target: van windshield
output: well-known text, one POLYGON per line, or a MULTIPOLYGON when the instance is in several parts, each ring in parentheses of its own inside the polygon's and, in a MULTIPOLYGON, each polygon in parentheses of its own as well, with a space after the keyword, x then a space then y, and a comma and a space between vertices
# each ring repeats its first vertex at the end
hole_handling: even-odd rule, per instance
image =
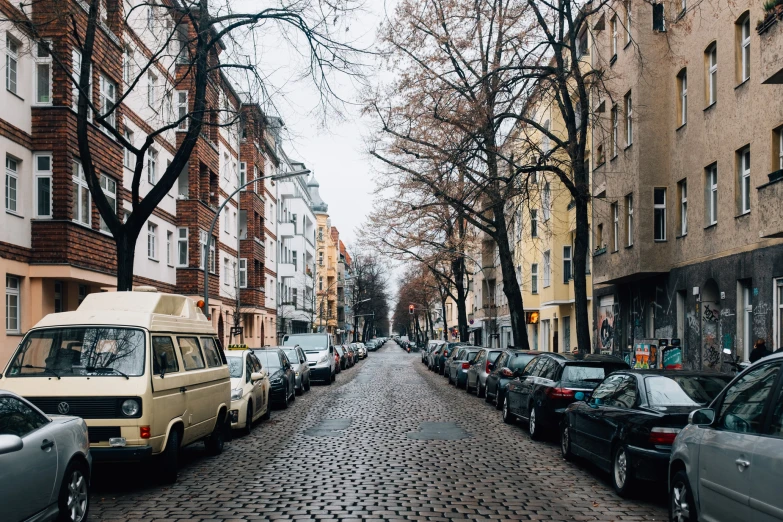
POLYGON ((305 335, 285 336, 283 340, 283 346, 294 346, 299 345, 306 351, 321 351, 327 349, 327 336, 323 334, 314 334, 310 335, 305 335))
POLYGON ((124 376, 140 376, 144 374, 145 352, 145 336, 142 330, 107 326, 105 327, 68 327, 37 330, 29 333, 22 342, 6 374, 7 377, 25 377, 124 376))

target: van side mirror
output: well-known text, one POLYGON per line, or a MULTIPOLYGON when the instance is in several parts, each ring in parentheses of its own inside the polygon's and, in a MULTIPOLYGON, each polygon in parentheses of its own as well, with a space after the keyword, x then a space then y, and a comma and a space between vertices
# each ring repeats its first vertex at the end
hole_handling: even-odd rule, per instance
POLYGON ((689 415, 688 419, 688 423, 696 425, 703 426, 711 425, 715 418, 715 410, 710 408, 703 408, 692 411, 689 415))
POLYGON ((263 379, 264 375, 260 372, 254 372, 252 373, 251 374, 251 382, 256 382, 263 379))

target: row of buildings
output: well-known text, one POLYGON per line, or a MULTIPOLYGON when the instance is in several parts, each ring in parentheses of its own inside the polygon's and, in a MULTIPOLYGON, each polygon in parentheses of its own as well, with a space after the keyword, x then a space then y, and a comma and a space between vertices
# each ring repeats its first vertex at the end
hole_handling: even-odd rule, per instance
MULTIPOLYGON (((601 72, 601 84, 591 92, 587 145, 592 192, 587 285, 593 337, 591 351, 625 356, 645 346, 680 342, 684 367, 718 369, 725 349, 747 361, 755 339, 765 339, 769 348, 783 347, 783 92, 783 22, 779 8, 768 11, 756 0, 666 3, 620 0, 608 3, 579 34, 579 57, 584 68, 601 72)), ((574 206, 569 193, 556 178, 541 172, 533 179, 531 197, 521 206, 510 205, 510 232, 528 323, 528 336, 533 349, 568 352, 576 347, 573 276, 574 206)), ((513 344, 494 243, 485 238, 475 252, 468 305, 472 342, 503 347, 513 344)), ((534 109, 541 126, 566 136, 560 111, 541 103, 534 109)), ((447 308, 447 325, 457 324, 453 302, 447 308)))
MULTIPOLYGON (((198 298, 204 293, 206 263, 212 321, 224 342, 243 342, 251 346, 276 345, 284 334, 321 329, 343 335, 352 322, 345 295, 350 293, 351 259, 331 222, 317 183, 302 163, 287 156, 282 138, 284 121, 265 112, 259 102, 237 88, 217 66, 210 74, 207 104, 223 110, 219 124, 204 127, 186 167, 144 226, 135 249, 134 283, 198 298), (272 181, 262 177, 301 171, 301 176, 272 181), (211 241, 207 240, 213 219, 225 202, 211 241), (246 181, 260 180, 233 195, 246 181)), ((24 334, 48 313, 75 310, 87 294, 116 289, 115 242, 91 198, 79 156, 76 109, 78 93, 68 75, 77 75, 81 62, 80 42, 72 32, 86 20, 88 7, 82 2, 41 1, 30 4, 0 0, 0 65, 5 88, 0 90, 0 153, 5 164, 4 212, 0 214, 0 272, 5 282, 4 325, 0 339, 0 365, 6 361, 24 334), (34 34, 29 25, 9 22, 26 18, 32 8, 32 19, 46 19, 34 34)), ((138 146, 154 133, 153 143, 146 155, 138 191, 143 198, 159 181, 185 135, 187 123, 157 134, 153 131, 193 109, 194 87, 188 76, 190 64, 173 38, 171 11, 139 0, 102 0, 88 94, 99 111, 117 104, 113 124, 129 143, 138 146)), ((121 220, 131 212, 135 156, 91 120, 88 129, 101 188, 121 220)))

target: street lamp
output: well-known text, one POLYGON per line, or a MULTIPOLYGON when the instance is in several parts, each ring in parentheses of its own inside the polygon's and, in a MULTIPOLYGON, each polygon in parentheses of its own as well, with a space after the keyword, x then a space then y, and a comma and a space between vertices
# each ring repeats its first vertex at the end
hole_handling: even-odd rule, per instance
MULTIPOLYGON (((226 198, 224 202, 219 206, 212 221, 205 248, 206 255, 209 256, 210 247, 215 226, 220 215, 226 204, 239 192, 244 188, 252 184, 265 179, 278 180, 310 174, 311 170, 306 169, 282 174, 271 175, 259 177, 245 183, 240 186, 226 198)), ((209 312, 209 288, 208 284, 209 272, 209 259, 204 259, 204 296, 202 309, 206 318, 211 319, 211 315, 209 312)))

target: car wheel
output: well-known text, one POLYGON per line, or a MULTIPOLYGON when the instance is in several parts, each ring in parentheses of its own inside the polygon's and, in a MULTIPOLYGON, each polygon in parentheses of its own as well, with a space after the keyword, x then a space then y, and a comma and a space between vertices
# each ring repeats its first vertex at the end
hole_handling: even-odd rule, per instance
POLYGON ((80 461, 72 461, 68 466, 64 475, 58 498, 58 506, 59 510, 58 521, 80 522, 87 519, 87 515, 89 507, 89 482, 88 469, 86 465, 80 461))
POLYGON ((505 424, 513 424, 514 420, 513 416, 512 415, 509 410, 508 404, 508 400, 504 400, 503 402, 502 409, 502 418, 505 424))
POLYGON ((485 384, 484 392, 484 396, 485 402, 489 403, 491 402, 491 398, 488 390, 488 386, 486 385, 485 384))
POLYGON ((571 449, 570 430, 568 424, 564 421, 563 426, 561 433, 561 454, 564 459, 569 461, 572 460, 574 456, 571 449))
POLYGON ((179 445, 179 434, 176 429, 172 429, 169 435, 164 451, 159 455, 160 475, 164 483, 171 484, 175 483, 177 479, 178 469, 179 445))
POLYGON ((271 416, 271 408, 267 400, 266 410, 264 414, 261 418, 264 420, 268 420, 271 416))
POLYGON ((465 389, 466 393, 470 394, 471 392, 471 388, 469 384, 469 379, 466 379, 465 389))
POLYGON ((253 406, 252 402, 249 402, 247 407, 246 420, 246 425, 244 429, 244 433, 247 437, 252 433, 252 410, 253 406))
POLYGON ((501 409, 503 405, 504 395, 502 394, 500 389, 498 388, 496 391, 494 401, 496 409, 500 410, 501 409))
POLYGON ((205 447, 208 453, 212 456, 216 456, 221 454, 224 448, 226 437, 226 422, 220 422, 218 418, 212 432, 205 442, 205 447))
POLYGON ((306 383, 306 387, 304 389, 305 391, 309 391, 311 386, 310 381, 309 374, 306 383))
POLYGON ((687 475, 685 471, 679 471, 674 476, 672 480, 672 488, 670 492, 669 513, 669 520, 675 522, 694 522, 698 520, 695 503, 687 475))
POLYGON ((295 394, 298 395, 302 395, 304 392, 304 383, 303 380, 298 388, 295 388, 295 394))
POLYGON ((289 406, 289 392, 287 386, 284 390, 284 394, 283 400, 281 404, 281 408, 286 410, 289 406))
POLYGON ((541 421, 541 417, 538 406, 534 405, 530 410, 529 421, 529 432, 531 439, 537 441, 542 439, 544 430, 541 421))
POLYGON ((630 495, 633 485, 633 480, 631 472, 631 464, 630 457, 624 445, 619 444, 614 453, 611 477, 613 486, 616 492, 622 497, 626 497, 630 495))
POLYGON ((291 388, 288 389, 291 390, 290 402, 295 402, 297 393, 296 392, 296 388, 295 381, 293 385, 291 388))

